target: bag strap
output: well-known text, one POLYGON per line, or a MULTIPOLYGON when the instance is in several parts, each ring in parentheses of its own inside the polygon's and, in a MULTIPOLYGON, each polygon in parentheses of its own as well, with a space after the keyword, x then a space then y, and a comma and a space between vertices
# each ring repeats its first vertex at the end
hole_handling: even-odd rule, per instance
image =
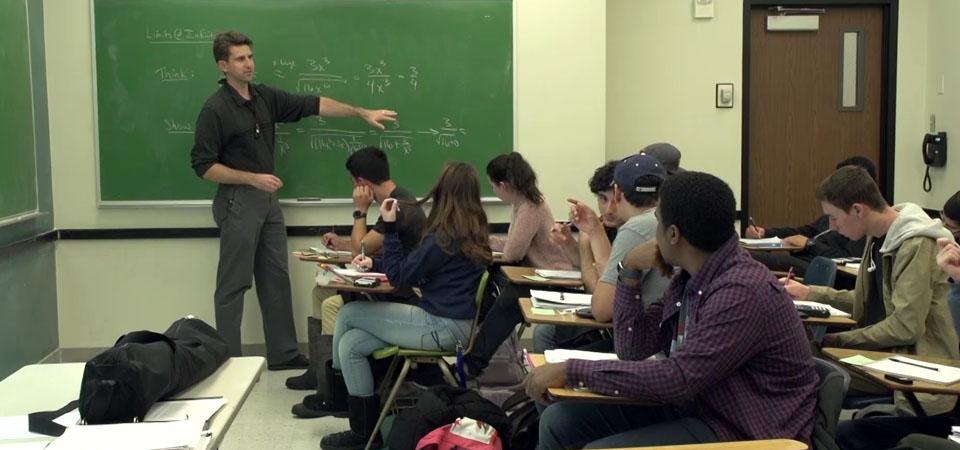
POLYGON ((65 431, 66 427, 54 422, 54 419, 78 407, 78 399, 68 403, 60 409, 53 411, 41 411, 28 414, 28 430, 33 433, 37 433, 57 437, 61 436, 65 431))

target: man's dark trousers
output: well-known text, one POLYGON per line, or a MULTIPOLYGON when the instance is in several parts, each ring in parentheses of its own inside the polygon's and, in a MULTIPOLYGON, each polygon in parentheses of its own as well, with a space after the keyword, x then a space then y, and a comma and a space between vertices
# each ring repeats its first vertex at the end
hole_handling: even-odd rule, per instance
POLYGON ((287 255, 286 230, 276 193, 270 193, 245 185, 227 185, 221 184, 213 202, 213 216, 220 230, 220 255, 215 296, 216 327, 228 344, 231 356, 240 356, 241 328, 244 294, 250 287, 254 276, 262 316, 268 364, 279 364, 290 360, 299 354, 292 312, 292 300, 287 255))

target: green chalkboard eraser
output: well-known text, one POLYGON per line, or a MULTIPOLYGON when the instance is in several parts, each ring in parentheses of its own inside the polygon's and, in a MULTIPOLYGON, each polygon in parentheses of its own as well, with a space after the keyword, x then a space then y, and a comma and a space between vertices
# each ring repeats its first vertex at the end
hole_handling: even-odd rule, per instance
POLYGON ((317 202, 322 201, 322 197, 300 197, 296 199, 299 202, 317 202))

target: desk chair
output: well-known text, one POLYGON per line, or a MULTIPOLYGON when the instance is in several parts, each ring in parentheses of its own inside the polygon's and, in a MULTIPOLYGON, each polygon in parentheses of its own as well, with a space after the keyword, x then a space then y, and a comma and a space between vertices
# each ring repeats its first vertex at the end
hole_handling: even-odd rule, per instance
MULTIPOLYGON (((412 364, 417 363, 434 364, 438 366, 446 379, 452 386, 457 386, 457 380, 450 371, 444 357, 457 357, 457 351, 433 351, 417 349, 405 349, 398 346, 390 346, 376 350, 373 354, 374 359, 383 359, 396 355, 381 386, 381 392, 390 385, 387 381, 391 378, 401 360, 402 364, 401 370, 394 383, 387 398, 382 407, 380 415, 364 450, 370 450, 386 417, 393 406, 400 388, 406 379, 412 364)), ((478 284, 475 300, 477 309, 470 332, 469 342, 466 348, 462 350, 464 354, 469 353, 474 342, 480 315, 480 309, 490 272, 484 271, 478 284)))
POLYGON ((805 284, 810 285, 833 287, 837 276, 837 268, 836 263, 831 259, 822 256, 818 256, 812 259, 805 273, 805 284))
POLYGON ((815 411, 814 429, 811 441, 813 450, 839 450, 835 441, 842 404, 850 383, 850 374, 834 362, 819 358, 814 358, 820 381, 817 391, 817 405, 815 411))

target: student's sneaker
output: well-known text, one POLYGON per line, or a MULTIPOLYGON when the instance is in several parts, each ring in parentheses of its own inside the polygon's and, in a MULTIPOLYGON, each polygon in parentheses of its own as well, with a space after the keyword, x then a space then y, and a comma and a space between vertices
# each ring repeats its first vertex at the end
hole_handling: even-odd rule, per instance
POLYGON ((285 362, 274 364, 268 364, 268 370, 274 371, 281 370, 300 369, 304 369, 309 367, 309 360, 303 354, 299 354, 291 359, 285 362))

